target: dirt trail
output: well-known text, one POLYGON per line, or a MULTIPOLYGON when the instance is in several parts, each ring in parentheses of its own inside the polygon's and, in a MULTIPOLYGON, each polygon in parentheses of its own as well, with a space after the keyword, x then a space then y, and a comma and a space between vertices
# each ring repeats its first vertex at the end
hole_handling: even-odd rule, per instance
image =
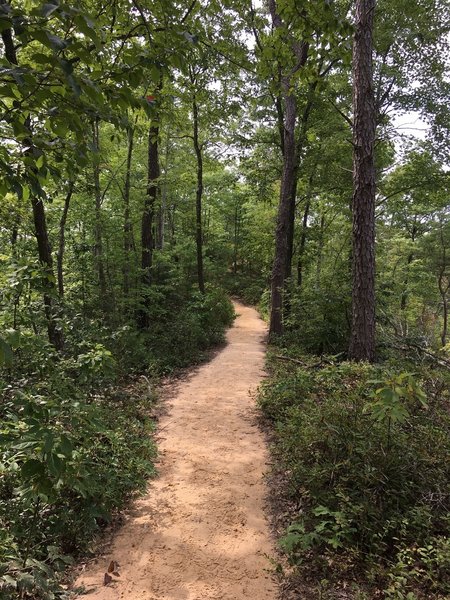
POLYGON ((253 309, 236 303, 235 308, 239 316, 227 336, 228 344, 211 362, 203 366, 183 384, 169 403, 167 415, 160 420, 160 476, 149 485, 148 494, 134 504, 125 524, 116 536, 107 556, 102 557, 79 576, 75 586, 83 585, 91 600, 275 600, 276 587, 269 572, 270 564, 266 556, 274 553, 263 509, 266 490, 263 478, 268 457, 263 437, 255 423, 254 406, 249 390, 254 391, 263 374, 265 326, 253 309), (111 560, 118 561, 120 575, 107 586, 103 585, 104 574, 111 560))

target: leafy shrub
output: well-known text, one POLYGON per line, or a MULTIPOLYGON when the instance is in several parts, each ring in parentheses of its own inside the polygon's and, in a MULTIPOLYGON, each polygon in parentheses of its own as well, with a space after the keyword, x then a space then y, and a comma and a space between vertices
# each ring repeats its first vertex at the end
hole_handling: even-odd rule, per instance
POLYGON ((261 297, 267 286, 267 277, 260 274, 258 276, 242 273, 229 273, 223 283, 230 294, 239 298, 244 302, 251 305, 258 305, 260 301, 261 297))
POLYGON ((122 399, 111 385, 117 374, 117 364, 111 353, 103 344, 86 342, 79 346, 78 355, 56 358, 53 352, 39 336, 21 335, 20 345, 14 352, 15 379, 9 367, 0 383, 2 395, 0 441, 0 541, 0 598, 43 599, 50 600, 63 594, 58 582, 59 574, 75 556, 88 550, 94 535, 136 490, 143 489, 146 481, 153 473, 154 446, 151 436, 152 422, 147 414, 153 399, 141 391, 142 399, 127 393, 122 399))
POLYGON ((232 324, 234 317, 234 309, 228 297, 219 288, 208 288, 206 295, 194 292, 186 303, 166 321, 158 321, 153 327, 148 339, 148 346, 154 361, 154 367, 163 372, 166 372, 176 367, 183 367, 202 359, 204 351, 213 346, 223 342, 225 329, 232 324))
POLYGON ((234 316, 233 306, 222 290, 210 287, 204 296, 183 283, 175 286, 168 276, 168 281, 152 287, 151 326, 147 332, 138 331, 132 321, 114 329, 96 318, 74 314, 66 322, 66 354, 59 357, 43 337, 24 329, 20 336, 14 331, 3 334, 0 352, 5 371, 0 372, 0 391, 2 395, 0 441, 0 600, 51 600, 65 596, 59 584, 60 574, 75 556, 88 552, 95 534, 124 504, 131 494, 143 489, 147 480, 154 472, 155 447, 150 434, 154 425, 147 413, 154 399, 148 390, 121 378, 130 372, 145 373, 151 380, 161 373, 198 361, 207 348, 223 341, 225 328, 232 324, 234 316))
POLYGON ((153 425, 145 413, 151 399, 131 402, 97 394, 96 402, 87 402, 79 386, 63 377, 60 365, 58 386, 35 384, 31 388, 26 380, 21 387, 5 386, 4 395, 7 400, 2 408, 2 427, 0 440, 2 472, 0 491, 0 521, 3 534, 0 540, 0 597, 13 598, 51 599, 60 591, 57 573, 71 561, 71 556, 87 551, 94 534, 136 489, 143 489, 148 477, 153 474, 154 444, 149 434, 153 425))
POLYGON ((84 352, 78 355, 76 363, 77 368, 80 378, 84 381, 100 382, 107 381, 114 377, 115 369, 115 361, 110 350, 109 350, 102 344, 97 343, 93 345, 87 344, 84 352))
POLYGON ((388 368, 348 363, 315 366, 306 358, 309 368, 280 366, 276 377, 262 387, 259 405, 276 426, 276 451, 283 469, 288 475, 290 495, 298 509, 291 517, 292 522, 281 542, 292 563, 312 566, 327 576, 350 575, 362 567, 367 581, 384 582, 385 589, 407 594, 415 586, 427 593, 448 592, 448 548, 443 541, 448 534, 450 522, 450 416, 443 395, 435 395, 438 374, 391 373, 388 368), (424 385, 429 391, 428 405, 425 401, 424 385), (403 578, 402 590, 398 587, 400 570, 403 578))

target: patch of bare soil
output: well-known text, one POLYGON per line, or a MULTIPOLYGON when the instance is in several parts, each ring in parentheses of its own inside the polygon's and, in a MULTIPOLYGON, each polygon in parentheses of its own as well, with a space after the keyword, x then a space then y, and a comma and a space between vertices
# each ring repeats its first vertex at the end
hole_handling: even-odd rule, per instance
POLYGON ((168 413, 161 416, 159 427, 160 476, 149 484, 148 493, 133 505, 122 528, 118 531, 107 553, 86 567, 76 580, 74 588, 82 587, 90 600, 272 600, 277 597, 277 586, 273 578, 269 558, 275 555, 263 506, 267 492, 264 475, 267 470, 268 455, 266 445, 255 416, 253 393, 263 377, 265 326, 254 309, 235 303, 238 316, 227 337, 228 345, 208 363, 179 385, 175 395, 167 401, 168 413))

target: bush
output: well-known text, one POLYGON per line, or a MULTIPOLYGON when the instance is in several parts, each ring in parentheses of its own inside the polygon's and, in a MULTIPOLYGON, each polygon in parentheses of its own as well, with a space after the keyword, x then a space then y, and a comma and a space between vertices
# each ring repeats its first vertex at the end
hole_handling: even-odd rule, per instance
POLYGON ((38 382, 31 385, 26 379, 19 385, 3 390, 6 401, 2 408, 1 456, 2 472, 0 492, 0 522, 4 535, 0 540, 0 593, 11 599, 14 591, 22 598, 50 598, 59 590, 57 573, 66 566, 73 556, 87 551, 94 534, 129 497, 132 492, 144 488, 145 482, 154 472, 153 464, 155 449, 150 433, 154 425, 146 414, 153 399, 143 394, 143 399, 126 397, 122 399, 110 393, 106 395, 97 393, 95 403, 86 401, 83 388, 64 376, 64 363, 60 362, 57 374, 44 385, 38 382))
POLYGON ((226 288, 230 294, 239 298, 244 302, 251 305, 257 305, 260 301, 261 297, 267 286, 267 277, 260 275, 254 275, 237 272, 239 273, 228 273, 224 283, 226 288))
POLYGON ((444 374, 427 374, 391 373, 389 369, 361 364, 344 363, 320 368, 296 368, 281 366, 275 379, 262 387, 260 404, 264 412, 276 425, 276 451, 283 469, 288 476, 290 496, 298 508, 281 543, 293 564, 313 566, 325 576, 351 576, 360 569, 364 569, 366 581, 382 583, 388 591, 396 581, 396 593, 407 593, 410 586, 421 588, 427 593, 450 592, 448 547, 442 536, 448 535, 450 522, 450 415, 444 398, 430 394, 429 407, 426 403, 422 385, 429 388, 444 374), (402 592, 398 587, 400 570, 403 577, 402 592), (422 558, 413 559, 419 550, 422 558))
POLYGON ((225 329, 232 324, 234 317, 234 311, 232 303, 223 291, 217 288, 208 288, 205 295, 195 291, 184 305, 166 321, 160 321, 155 323, 148 338, 148 347, 154 361, 152 366, 161 372, 166 372, 198 362, 204 358, 206 350, 223 342, 225 329))
POLYGON ((147 480, 154 472, 155 447, 151 435, 153 424, 149 414, 154 398, 142 381, 200 360, 208 348, 223 341, 225 328, 232 324, 234 316, 233 306, 227 296, 218 288, 208 288, 205 296, 184 286, 155 285, 150 292, 159 301, 152 306, 152 326, 147 332, 138 331, 132 322, 119 326, 115 330, 92 317, 67 323, 66 354, 58 357, 45 339, 26 331, 17 339, 4 336, 0 345, 5 367, 0 378, 0 390, 2 394, 0 444, 0 600, 51 600, 64 597, 64 591, 59 584, 61 571, 77 556, 89 552, 93 537, 120 509, 133 493, 144 489, 147 480), (143 379, 130 379, 129 372, 147 374, 143 379))

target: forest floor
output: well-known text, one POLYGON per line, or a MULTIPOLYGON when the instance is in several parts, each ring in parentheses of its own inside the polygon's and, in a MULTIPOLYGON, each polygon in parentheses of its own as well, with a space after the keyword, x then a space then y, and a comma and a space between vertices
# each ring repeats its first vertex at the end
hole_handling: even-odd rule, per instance
POLYGON ((146 495, 133 504, 122 527, 116 534, 107 552, 85 567, 74 584, 74 589, 82 587, 89 600, 276 600, 277 590, 270 559, 275 553, 265 512, 267 489, 264 477, 269 457, 264 435, 259 428, 253 393, 263 377, 266 328, 254 309, 235 302, 238 317, 227 335, 227 345, 211 361, 193 372, 187 379, 175 385, 174 393, 167 401, 167 412, 161 417, 158 430, 159 462, 159 476, 150 483, 146 495))

